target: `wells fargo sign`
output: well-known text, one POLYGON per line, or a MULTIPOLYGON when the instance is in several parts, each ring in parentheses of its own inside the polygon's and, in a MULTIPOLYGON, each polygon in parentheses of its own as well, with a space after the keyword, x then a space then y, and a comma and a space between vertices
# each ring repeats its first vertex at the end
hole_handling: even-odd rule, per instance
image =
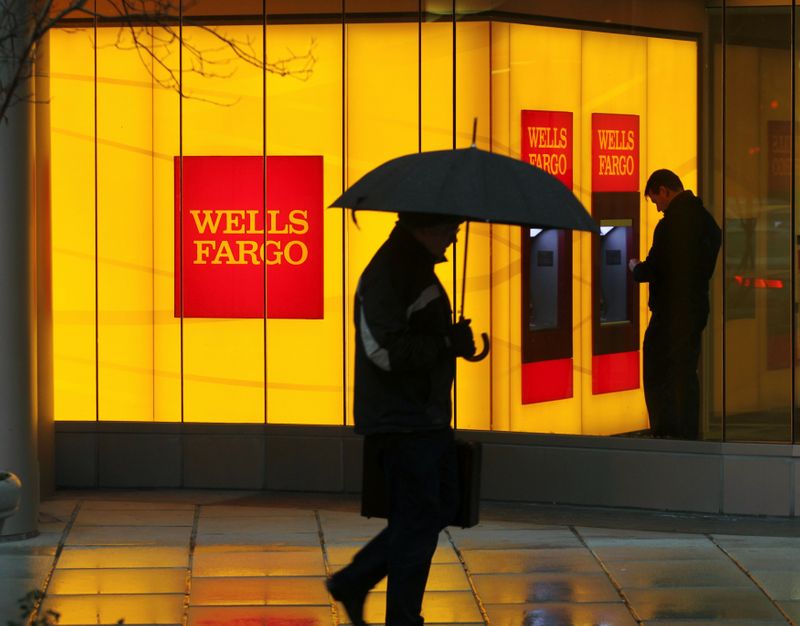
POLYGON ((639 191, 639 117, 635 115, 594 113, 592 117, 592 192, 639 191))
POLYGON ((263 156, 191 156, 175 159, 175 316, 218 318, 259 318, 264 316, 265 286, 267 316, 271 318, 323 318, 323 165, 321 156, 283 157, 266 157, 266 210, 264 204, 265 172, 263 156))
POLYGON ((566 185, 569 189, 573 189, 573 167, 572 112, 529 110, 523 110, 521 119, 522 123, 521 142, 521 159, 549 173, 566 185))
POLYGON ((790 121, 774 120, 768 120, 767 125, 768 149, 768 171, 767 184, 768 194, 771 199, 784 199, 791 193, 791 148, 792 134, 790 121))

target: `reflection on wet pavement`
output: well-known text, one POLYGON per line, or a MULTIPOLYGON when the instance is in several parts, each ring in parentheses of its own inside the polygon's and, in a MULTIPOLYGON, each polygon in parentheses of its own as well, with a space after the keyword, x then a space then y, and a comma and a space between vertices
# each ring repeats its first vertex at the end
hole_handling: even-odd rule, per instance
MULTIPOLYGON (((341 606, 334 603, 324 588, 325 575, 348 562, 359 547, 382 527, 384 521, 359 517, 355 500, 342 511, 310 506, 236 505, 239 495, 231 495, 227 502, 189 504, 190 491, 171 503, 166 496, 132 492, 126 499, 105 499, 99 491, 75 497, 61 497, 42 503, 42 535, 28 541, 0 544, 0 620, 18 620, 15 600, 34 588, 47 592, 39 611, 55 610, 63 625, 114 624, 123 619, 127 625, 159 624, 189 626, 335 626, 349 623, 341 606)), ((450 529, 442 535, 433 561, 422 611, 428 624, 516 626, 659 624, 785 624, 800 621, 800 538, 790 537, 663 532, 591 527, 583 514, 580 526, 489 519, 472 529, 450 529)), ((383 624, 386 586, 385 580, 368 596, 364 613, 369 624, 383 624)))

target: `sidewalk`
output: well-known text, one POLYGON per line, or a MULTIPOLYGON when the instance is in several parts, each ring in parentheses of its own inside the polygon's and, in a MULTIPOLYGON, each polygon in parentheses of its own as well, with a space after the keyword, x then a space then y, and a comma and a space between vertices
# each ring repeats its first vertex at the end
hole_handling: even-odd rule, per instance
MULTIPOLYGON (((343 610, 332 603, 322 584, 327 573, 339 569, 384 523, 359 517, 357 498, 306 494, 192 491, 106 492, 65 492, 42 504, 41 536, 27 541, 0 544, 0 623, 19 620, 15 601, 33 588, 47 591, 42 609, 60 612, 60 624, 167 624, 253 626, 300 626, 348 624, 343 610)), ((471 529, 450 528, 442 534, 425 596, 424 615, 428 624, 491 624, 495 626, 541 626, 555 624, 783 624, 800 622, 800 521, 663 514, 578 508, 484 503, 481 525, 471 529)), ((385 582, 368 597, 365 616, 370 625, 383 622, 385 582)))

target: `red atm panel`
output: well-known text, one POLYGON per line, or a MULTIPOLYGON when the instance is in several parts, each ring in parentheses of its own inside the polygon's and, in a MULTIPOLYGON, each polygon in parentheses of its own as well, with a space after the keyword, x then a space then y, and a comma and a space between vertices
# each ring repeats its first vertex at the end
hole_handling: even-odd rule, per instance
MULTIPOLYGON (((522 274, 522 330, 521 402, 527 404, 573 397, 572 294, 572 237, 570 232, 552 229, 523 228, 521 236, 522 274)), ((521 159, 553 175, 572 190, 573 183, 573 116, 571 112, 523 110, 521 114, 521 159)))
POLYGON ((628 268, 628 260, 639 257, 639 223, 640 203, 639 180, 639 117, 635 115, 607 114, 592 114, 592 215, 600 226, 600 235, 593 235, 592 250, 592 328, 593 332, 592 391, 597 394, 633 389, 640 387, 639 364, 639 288, 628 268))

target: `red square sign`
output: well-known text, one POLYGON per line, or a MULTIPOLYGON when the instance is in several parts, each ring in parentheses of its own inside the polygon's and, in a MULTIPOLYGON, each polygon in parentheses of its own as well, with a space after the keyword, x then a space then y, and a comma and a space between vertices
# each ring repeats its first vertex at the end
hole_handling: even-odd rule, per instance
POLYGON ((521 115, 521 159, 547 172, 555 177, 571 190, 573 187, 573 114, 569 112, 533 110, 522 110, 521 115))
POLYGON ((265 284, 267 318, 323 318, 323 162, 321 156, 269 156, 266 161, 266 211, 264 204, 265 171, 263 156, 189 156, 175 159, 175 316, 210 318, 260 318, 264 316, 265 284))
POLYGON ((592 192, 630 192, 639 190, 639 115, 592 113, 592 192))

